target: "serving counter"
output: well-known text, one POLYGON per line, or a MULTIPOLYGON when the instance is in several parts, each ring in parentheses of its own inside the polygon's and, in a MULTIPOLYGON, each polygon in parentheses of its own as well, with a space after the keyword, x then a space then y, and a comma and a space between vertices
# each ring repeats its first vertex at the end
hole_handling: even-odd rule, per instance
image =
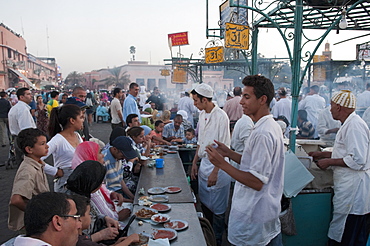
POLYGON ((149 195, 147 192, 149 188, 158 187, 179 186, 182 190, 181 192, 172 194, 167 194, 169 198, 169 203, 194 203, 194 199, 189 186, 184 170, 181 160, 177 152, 174 154, 168 154, 163 156, 164 162, 164 168, 157 168, 153 167, 151 168, 146 166, 142 168, 137 188, 137 191, 135 195, 134 204, 138 204, 138 199, 141 195, 138 194, 138 191, 144 187, 145 195, 149 195))

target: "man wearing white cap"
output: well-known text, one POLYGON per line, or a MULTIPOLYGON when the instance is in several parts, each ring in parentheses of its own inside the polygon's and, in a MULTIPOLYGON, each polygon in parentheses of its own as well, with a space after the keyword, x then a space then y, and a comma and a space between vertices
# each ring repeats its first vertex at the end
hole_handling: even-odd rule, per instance
POLYGON ((227 173, 215 166, 210 162, 205 151, 206 147, 211 144, 216 140, 223 143, 229 147, 231 143, 228 117, 226 113, 212 102, 213 90, 208 84, 201 84, 191 91, 195 105, 201 112, 199 116, 198 127, 198 138, 196 154, 192 165, 191 176, 193 180, 198 176, 199 192, 199 196, 205 216, 211 223, 215 232, 217 244, 221 245, 223 232, 225 228, 225 213, 228 205, 228 201, 231 178, 227 173), (199 170, 197 164, 198 157, 202 158, 199 170))
POLYGON ((333 96, 331 100, 331 111, 332 115, 335 120, 340 120, 342 124, 338 132, 334 143, 333 152, 310 152, 309 155, 313 156, 314 160, 318 160, 317 164, 322 170, 330 167, 333 169, 334 187, 333 207, 334 205, 333 218, 330 225, 328 236, 330 237, 329 245, 366 245, 368 234, 366 220, 370 212, 370 132, 365 122, 355 113, 356 103, 356 99, 352 92, 347 90, 343 90, 333 96))

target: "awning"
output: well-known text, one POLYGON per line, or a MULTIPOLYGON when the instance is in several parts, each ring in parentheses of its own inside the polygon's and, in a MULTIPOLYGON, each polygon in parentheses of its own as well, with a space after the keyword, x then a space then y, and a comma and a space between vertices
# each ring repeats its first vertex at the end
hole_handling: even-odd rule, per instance
POLYGON ((8 69, 16 75, 22 78, 24 81, 25 82, 31 87, 29 88, 34 88, 34 87, 31 81, 25 76, 17 70, 16 69, 8 68, 8 69))

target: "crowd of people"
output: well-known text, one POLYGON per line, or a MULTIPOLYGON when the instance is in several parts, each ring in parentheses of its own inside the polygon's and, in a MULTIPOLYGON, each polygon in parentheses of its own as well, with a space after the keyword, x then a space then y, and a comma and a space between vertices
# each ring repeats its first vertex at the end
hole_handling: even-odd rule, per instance
POLYGON ((242 82, 245 87, 235 87, 231 97, 220 108, 215 101, 213 88, 206 84, 199 84, 191 90, 182 92, 176 108, 169 110, 164 96, 156 86, 148 99, 140 91, 140 86, 134 82, 130 84, 126 95, 121 88, 114 88, 111 95, 106 93, 100 95, 76 86, 71 93, 54 91, 34 95, 28 88, 20 88, 8 98, 6 92, 0 92, 0 124, 2 147, 6 146, 9 139, 14 142, 17 163, 19 167, 15 177, 9 207, 8 227, 22 234, 3 245, 24 245, 32 242, 36 245, 101 245, 112 239, 115 245, 128 245, 139 240, 137 233, 117 240, 120 226, 130 217, 141 169, 146 165, 145 157, 150 156, 150 150, 156 145, 197 145, 189 176, 198 182, 198 195, 204 216, 211 223, 218 245, 222 245, 223 235, 226 230, 229 243, 233 245, 282 245, 280 214, 283 191, 285 154, 284 138, 297 133, 297 138, 320 139, 333 147, 333 152, 309 152, 320 169, 333 169, 334 177, 333 219, 329 231, 329 245, 365 245, 369 234, 368 228, 370 208, 370 131, 365 121, 370 109, 370 101, 364 94, 369 93, 370 87, 356 98, 350 90, 340 90, 329 101, 320 96, 318 85, 311 86, 308 94, 299 102, 297 129, 291 129, 291 100, 286 88, 279 88, 276 94, 273 84, 269 79, 259 75, 246 76, 242 82), (112 130, 107 144, 91 136, 89 129, 95 117, 97 121, 109 122, 112 130), (369 109, 363 110, 363 119, 355 113, 356 104, 369 109), (50 190, 46 174, 55 178, 54 188, 50 190), (46 164, 44 160, 52 154, 53 165, 46 164), (226 212, 229 208, 230 214, 226 221, 226 212))

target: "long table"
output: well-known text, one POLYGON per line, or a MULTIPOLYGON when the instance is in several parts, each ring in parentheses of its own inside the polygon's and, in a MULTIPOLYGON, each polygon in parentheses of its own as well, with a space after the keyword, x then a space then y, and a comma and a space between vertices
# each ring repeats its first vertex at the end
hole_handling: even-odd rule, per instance
POLYGON ((181 192, 173 194, 166 194, 169 198, 169 203, 193 203, 194 201, 184 170, 181 160, 177 152, 176 154, 168 154, 163 157, 165 163, 163 168, 159 169, 154 167, 150 168, 146 166, 142 168, 137 188, 137 192, 135 195, 134 204, 138 204, 138 199, 141 195, 137 194, 139 189, 144 188, 145 195, 149 195, 147 192, 149 188, 158 187, 179 186, 182 190, 181 192))
MULTIPOLYGON (((205 246, 207 245, 203 233, 195 208, 193 196, 190 189, 179 154, 176 153, 163 156, 164 162, 164 168, 158 169, 154 167, 150 168, 146 166, 142 168, 135 196, 133 211, 134 213, 143 207, 143 206, 138 205, 138 198, 143 195, 138 194, 139 188, 144 188, 145 192, 145 195, 149 195, 147 192, 149 188, 156 187, 178 186, 182 189, 181 193, 167 194, 169 198, 169 203, 171 207, 171 211, 165 212, 173 219, 178 219, 187 221, 189 225, 187 229, 178 232, 177 238, 171 241, 171 245, 178 246, 186 246, 190 245, 205 246)), ((144 223, 140 227, 136 219, 131 225, 129 229, 129 234, 136 233, 144 233, 151 234, 156 229, 163 228, 162 224, 155 225, 148 223, 144 223)))

